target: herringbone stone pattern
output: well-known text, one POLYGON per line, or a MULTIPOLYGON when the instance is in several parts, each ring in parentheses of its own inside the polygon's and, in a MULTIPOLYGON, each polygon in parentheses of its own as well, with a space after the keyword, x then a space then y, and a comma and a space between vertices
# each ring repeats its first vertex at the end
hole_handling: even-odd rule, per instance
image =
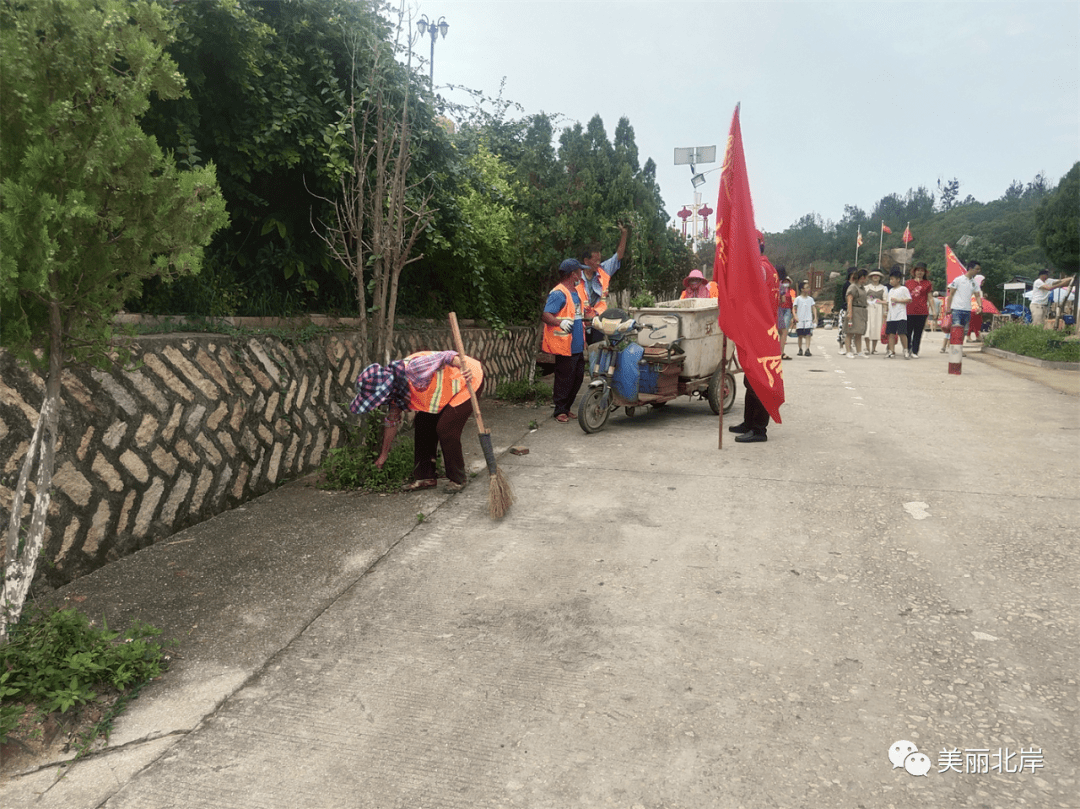
MULTIPOLYGON (((267 335, 239 338, 205 334, 143 337, 133 349, 133 367, 107 372, 78 366, 64 371, 58 445, 42 564, 35 587, 55 587, 256 496, 287 480, 316 470, 330 449, 343 444, 354 418, 347 409, 362 362, 356 333, 337 332, 291 345, 267 335)), ((7 526, 14 490, 44 395, 44 379, 0 351, 0 525, 7 526)), ((497 333, 481 329, 464 329, 466 352, 482 361, 492 392, 496 381, 524 378, 534 358, 536 329, 524 328, 497 333)), ((397 331, 394 355, 451 347, 448 328, 397 331)))

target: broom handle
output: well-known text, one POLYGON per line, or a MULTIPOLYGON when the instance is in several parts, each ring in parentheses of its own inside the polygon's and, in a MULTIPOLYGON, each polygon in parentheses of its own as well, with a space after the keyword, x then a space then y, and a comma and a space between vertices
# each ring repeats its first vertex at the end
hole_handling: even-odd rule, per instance
MULTIPOLYGON (((455 312, 450 312, 449 317, 455 348, 461 359, 463 371, 465 364, 465 356, 463 343, 455 312)), ((479 433, 484 435, 485 431, 477 398, 471 383, 463 373, 470 396, 470 399, 477 424, 479 433)))

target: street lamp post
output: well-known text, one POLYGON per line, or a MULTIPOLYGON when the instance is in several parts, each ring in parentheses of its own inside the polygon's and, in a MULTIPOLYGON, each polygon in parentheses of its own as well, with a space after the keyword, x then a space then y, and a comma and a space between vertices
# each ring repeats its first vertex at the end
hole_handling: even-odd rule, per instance
POLYGON ((437 36, 440 32, 443 38, 446 36, 449 26, 444 17, 440 17, 438 23, 429 21, 426 15, 422 15, 420 20, 416 24, 421 36, 430 33, 431 45, 430 58, 429 62, 430 70, 430 80, 434 88, 433 77, 434 49, 437 36))

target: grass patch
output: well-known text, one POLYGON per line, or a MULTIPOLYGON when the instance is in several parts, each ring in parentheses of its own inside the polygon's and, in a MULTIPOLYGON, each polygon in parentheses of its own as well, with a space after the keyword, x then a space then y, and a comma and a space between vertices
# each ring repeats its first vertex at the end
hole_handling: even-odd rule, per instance
POLYGON ((36 733, 34 726, 51 714, 75 713, 96 700, 103 691, 119 693, 121 698, 112 700, 115 710, 109 711, 106 721, 96 723, 92 734, 81 743, 86 750, 100 734, 108 738, 112 720, 143 685, 164 671, 167 659, 161 645, 155 639, 161 632, 148 624, 136 623, 124 632, 94 626, 85 615, 72 608, 47 612, 31 607, 25 610, 18 623, 11 627, 7 644, 0 648, 0 743, 5 743, 20 726, 36 733))
POLYGON ((1080 341, 1069 339, 1075 332, 1074 327, 1061 331, 1051 331, 1027 324, 1013 323, 1001 327, 987 334, 985 338, 985 345, 1005 351, 1042 360, 1058 362, 1080 362, 1080 341))
MULTIPOLYGON (((413 479, 414 461, 414 442, 412 434, 403 429, 399 432, 382 470, 378 469, 374 463, 382 444, 382 416, 377 412, 364 420, 364 424, 351 434, 346 445, 329 451, 321 466, 324 477, 322 488, 334 490, 354 490, 359 489, 378 492, 396 491, 413 479), (366 430, 367 440, 362 439, 366 430)), ((437 474, 442 474, 441 454, 437 461, 437 474)))
POLYGON ((546 404, 552 401, 552 386, 541 382, 535 382, 531 384, 526 380, 500 382, 496 387, 495 398, 505 401, 520 403, 546 404))

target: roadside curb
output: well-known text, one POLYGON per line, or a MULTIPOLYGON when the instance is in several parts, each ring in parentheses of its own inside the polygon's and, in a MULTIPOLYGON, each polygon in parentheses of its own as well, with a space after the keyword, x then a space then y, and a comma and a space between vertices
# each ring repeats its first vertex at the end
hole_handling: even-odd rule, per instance
POLYGON ((990 347, 984 345, 981 349, 983 353, 1009 360, 1033 366, 1056 370, 1075 371, 1080 371, 1080 363, 1050 361, 1042 360, 990 347))

